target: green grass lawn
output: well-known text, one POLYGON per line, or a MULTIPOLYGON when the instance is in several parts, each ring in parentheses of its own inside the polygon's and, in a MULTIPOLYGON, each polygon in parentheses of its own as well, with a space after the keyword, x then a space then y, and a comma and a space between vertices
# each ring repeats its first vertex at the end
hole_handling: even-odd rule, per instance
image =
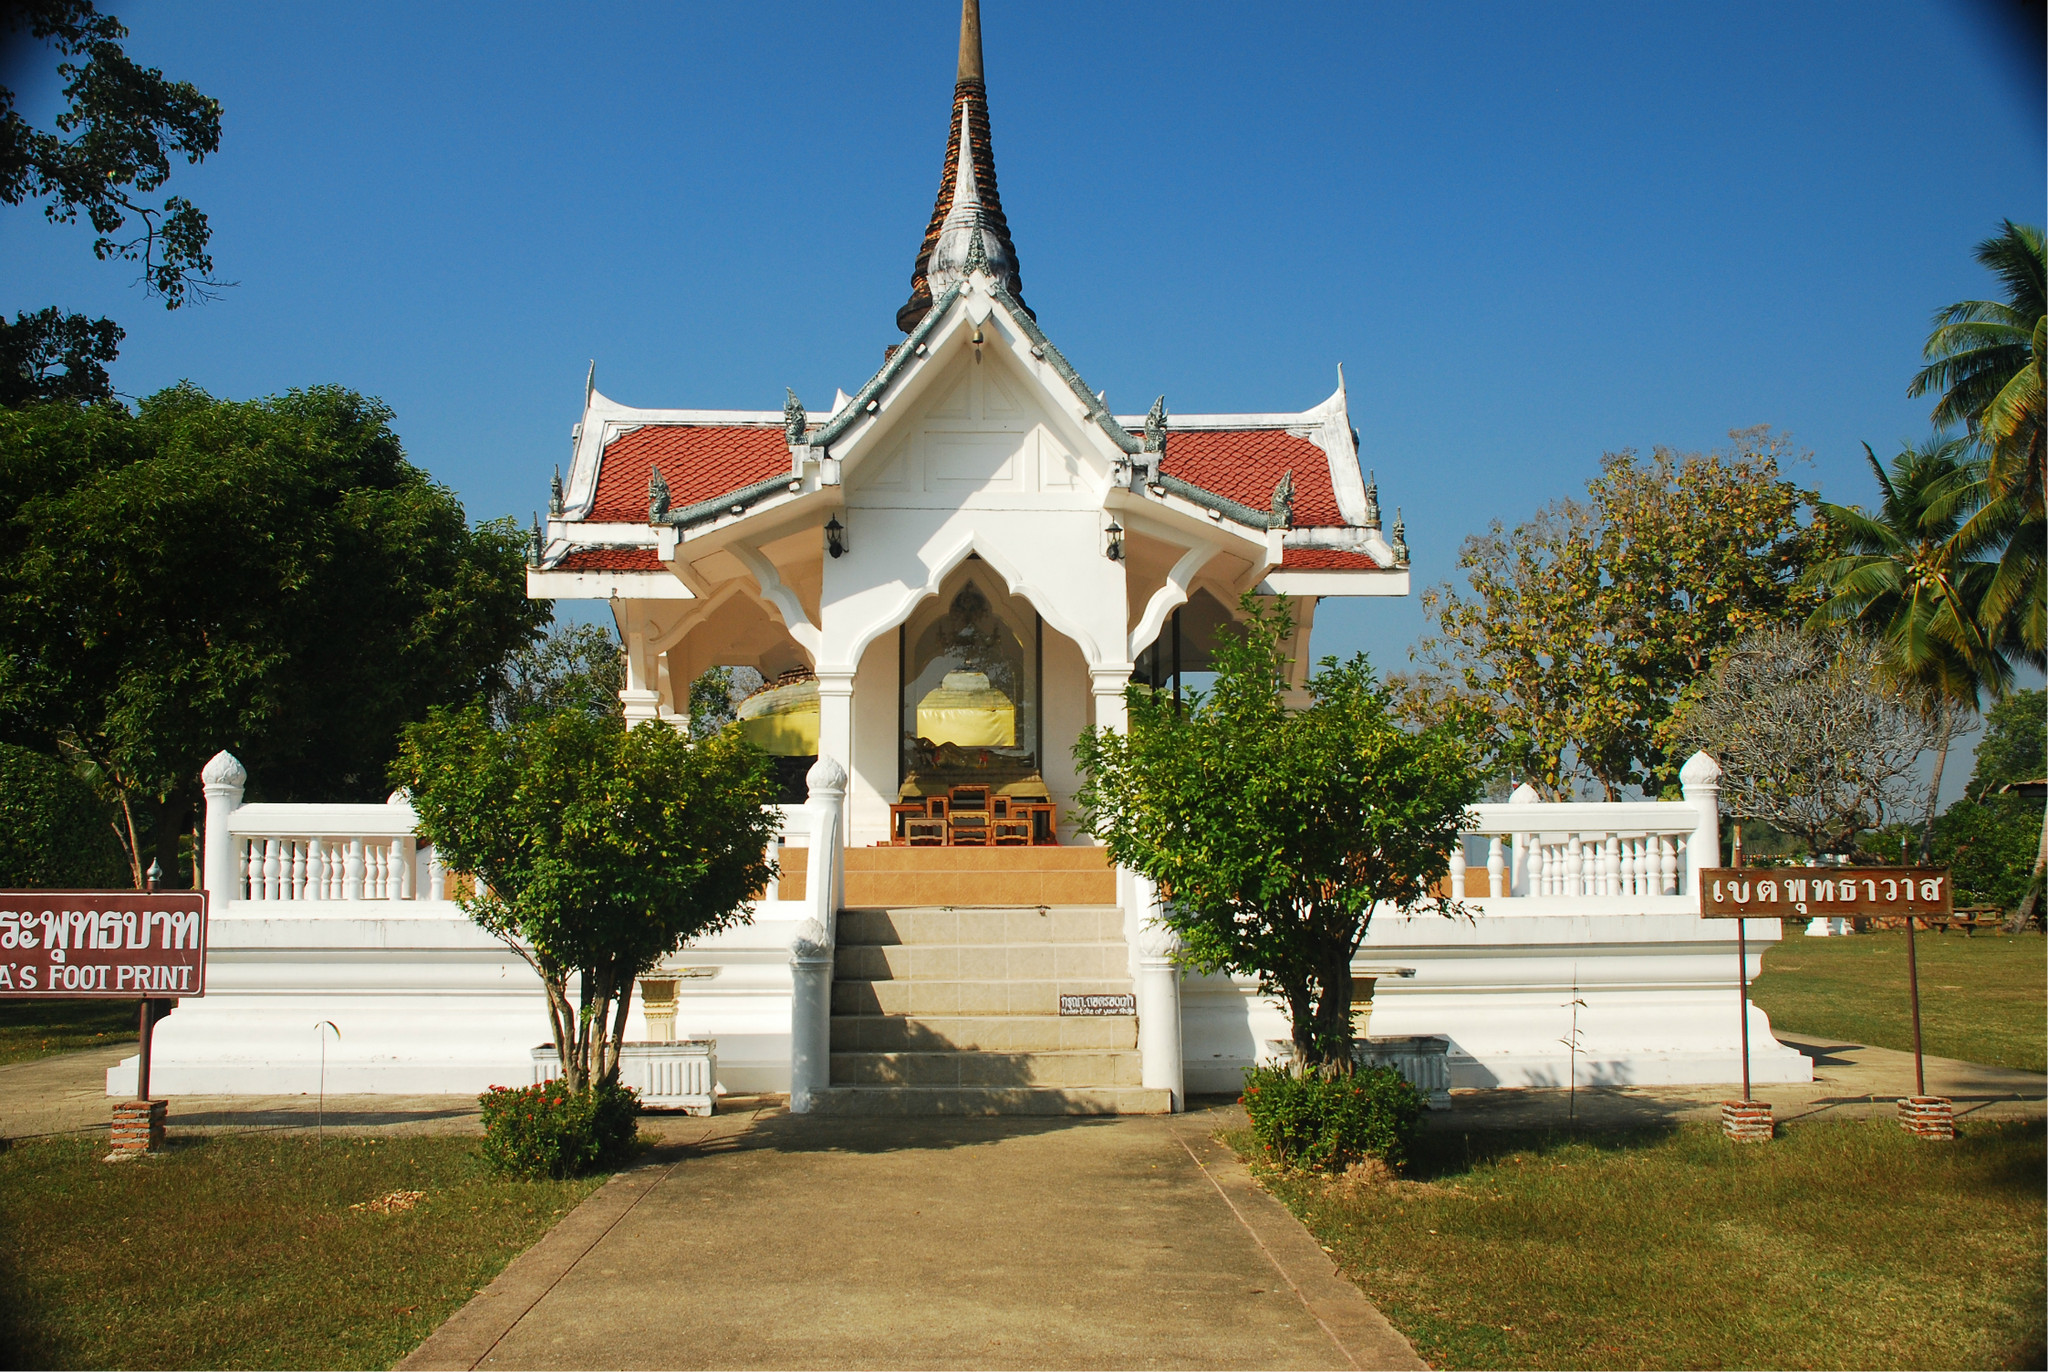
POLYGON ((136 1043, 138 1035, 138 1002, 85 999, 56 999, 52 1000, 0 1000, 0 1064, 28 1060, 78 1049, 136 1043))
POLYGON ((557 1183, 500 1181, 475 1162, 473 1138, 327 1139, 269 1132, 178 1142, 162 1156, 120 1164, 103 1164, 104 1141, 44 1140, 13 1144, 0 1157, 0 1364, 9 1367, 386 1367, 403 1356, 602 1180, 557 1183), (411 1210, 378 1213, 366 1205, 397 1190, 425 1193, 411 1210))
MULTIPOLYGON (((2048 1071, 2048 939, 2036 931, 2012 936, 1916 933, 1924 1046, 1929 1054, 2038 1072, 2048 1071)), ((1752 1000, 1768 1013, 1775 1028, 1903 1051, 1912 1050, 1904 932, 1882 932, 1828 940, 1792 935, 1765 951, 1762 974, 1752 986, 1752 1000)))
MULTIPOLYGON (((1887 1120, 1797 1125, 1766 1145, 1731 1145, 1712 1124, 1686 1124, 1671 1132, 1567 1136, 1425 1134, 1406 1181, 1353 1186, 1259 1168, 1266 1186, 1285 1201, 1428 1362, 1439 1368, 1895 1367, 1900 1368, 2042 1367, 2045 1141, 2041 1124, 1971 1125, 1954 1144, 1922 1142, 1887 1120)), ((1246 1131, 1225 1136, 1243 1154, 1256 1147, 1246 1131)))

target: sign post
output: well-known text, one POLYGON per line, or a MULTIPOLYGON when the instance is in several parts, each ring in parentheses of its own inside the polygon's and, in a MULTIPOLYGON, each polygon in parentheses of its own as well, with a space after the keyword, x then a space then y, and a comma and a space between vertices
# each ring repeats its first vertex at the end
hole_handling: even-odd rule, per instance
MULTIPOLYGON (((1901 1127, 1929 1138, 1954 1138, 1952 1102, 1925 1094, 1912 922, 1916 919, 1952 914, 1953 889, 1947 868, 1899 867, 1794 868, 1778 869, 1712 868, 1700 872, 1700 912, 1703 918, 1726 918, 1738 921, 1738 947, 1744 947, 1741 921, 1747 918, 1837 918, 1904 917, 1907 923, 1909 987, 1912 996, 1915 1050, 1915 1094, 1898 1102, 1901 1127)), ((1724 1103, 1724 1123, 1733 1137, 1769 1137, 1768 1106, 1762 1106, 1763 1134, 1739 1135, 1729 1124, 1731 1103, 1724 1103)), ((1743 1009, 1746 1099, 1747 1095, 1747 1001, 1745 988, 1743 1009)))
POLYGON ((183 997, 204 995, 208 905, 204 892, 108 891, 0 891, 0 999, 114 999, 139 1001, 136 1100, 114 1106, 113 1158, 157 1150, 162 1142, 167 1103, 150 1098, 154 1028, 183 997))

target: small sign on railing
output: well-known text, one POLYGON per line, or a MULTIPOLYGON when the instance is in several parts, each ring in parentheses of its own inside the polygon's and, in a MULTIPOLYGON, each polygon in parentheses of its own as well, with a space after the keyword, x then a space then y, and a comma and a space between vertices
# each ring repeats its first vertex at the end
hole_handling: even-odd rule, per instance
POLYGON ((1953 906, 1952 883, 1948 869, 1911 867, 1773 868, 1708 868, 1701 873, 1700 914, 1706 918, 1754 918, 1931 916, 1951 914, 1953 906))
POLYGON ((0 997, 139 999, 188 997, 204 995, 207 898, 204 892, 80 891, 0 891, 0 997))

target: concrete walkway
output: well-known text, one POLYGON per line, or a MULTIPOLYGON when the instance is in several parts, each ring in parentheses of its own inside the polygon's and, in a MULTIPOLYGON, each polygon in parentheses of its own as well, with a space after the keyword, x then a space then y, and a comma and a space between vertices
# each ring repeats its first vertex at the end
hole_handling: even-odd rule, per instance
POLYGON ((616 1177, 454 1316, 402 1365, 407 1368, 744 1367, 1155 1367, 1422 1368, 1414 1352, 1280 1204, 1255 1187, 1242 1165, 1209 1137, 1229 1116, 944 1120, 801 1117, 767 1109, 664 1125, 671 1138, 646 1165, 616 1177))

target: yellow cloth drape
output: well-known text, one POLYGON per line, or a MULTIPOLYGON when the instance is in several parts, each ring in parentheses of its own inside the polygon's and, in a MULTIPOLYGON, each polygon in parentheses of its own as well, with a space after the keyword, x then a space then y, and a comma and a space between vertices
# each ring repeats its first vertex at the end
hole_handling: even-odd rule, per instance
POLYGON ((1010 747, 1016 745, 1015 705, 1004 693, 991 687, 985 674, 974 672, 948 672, 939 687, 926 694, 916 708, 917 735, 936 744, 950 743, 969 747, 1010 747))

